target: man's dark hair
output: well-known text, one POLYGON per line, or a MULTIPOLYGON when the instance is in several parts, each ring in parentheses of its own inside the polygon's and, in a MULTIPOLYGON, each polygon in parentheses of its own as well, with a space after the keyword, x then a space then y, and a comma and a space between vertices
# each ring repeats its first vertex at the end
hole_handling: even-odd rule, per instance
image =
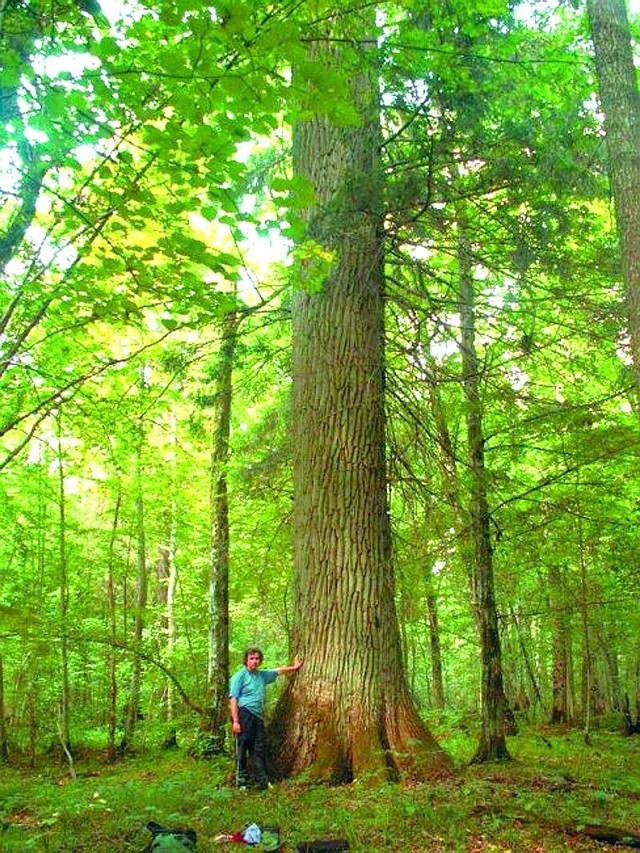
POLYGON ((261 649, 257 647, 250 647, 245 650, 243 657, 243 662, 246 667, 249 655, 258 654, 260 658, 260 663, 262 663, 264 657, 263 653, 261 649))

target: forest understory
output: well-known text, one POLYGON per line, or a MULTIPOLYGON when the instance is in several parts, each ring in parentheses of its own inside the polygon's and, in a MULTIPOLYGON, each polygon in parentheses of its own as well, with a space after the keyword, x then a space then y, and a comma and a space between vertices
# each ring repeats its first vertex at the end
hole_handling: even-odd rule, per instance
POLYGON ((242 829, 249 823, 279 827, 284 851, 295 850, 301 842, 317 839, 346 839, 352 851, 561 851, 622 851, 640 848, 640 739, 606 731, 593 732, 588 746, 580 729, 526 728, 508 742, 514 762, 471 765, 475 734, 465 727, 443 724, 438 736, 457 764, 452 779, 431 783, 368 784, 361 782, 335 787, 310 785, 299 779, 280 783, 267 792, 237 792, 230 783, 232 759, 202 760, 189 756, 187 745, 160 753, 151 749, 112 765, 104 765, 103 756, 89 750, 79 753, 71 771, 68 762, 54 761, 30 770, 16 765, 0 768, 1 851, 144 851, 152 839, 145 825, 152 820, 167 826, 189 826, 197 832, 197 851, 229 851, 243 848, 219 838, 242 829))

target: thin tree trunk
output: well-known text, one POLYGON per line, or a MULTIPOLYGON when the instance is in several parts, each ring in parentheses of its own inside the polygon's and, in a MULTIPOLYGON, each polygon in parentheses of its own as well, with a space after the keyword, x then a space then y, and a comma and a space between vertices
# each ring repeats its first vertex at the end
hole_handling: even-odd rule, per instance
POLYGON ((166 614, 166 607, 168 598, 169 560, 169 546, 160 543, 158 550, 158 555, 156 567, 157 576, 156 591, 156 604, 161 606, 161 611, 160 623, 162 632, 166 634, 167 625, 166 614))
POLYGON ((234 310, 225 317, 217 375, 216 395, 216 411, 212 443, 210 484, 211 528, 209 656, 208 665, 208 683, 211 706, 209 725, 209 745, 206 752, 217 754, 224 753, 228 718, 229 654, 229 549, 230 545, 227 466, 229 457, 233 370, 237 339, 239 318, 234 310))
MULTIPOLYGON (((458 462, 446 414, 438 388, 437 368, 436 361, 431 351, 429 336, 424 345, 425 351, 424 355, 427 360, 423 374, 428 377, 427 383, 431 412, 433 416, 436 429, 436 436, 439 452, 437 458, 442 477, 445 496, 449 505, 458 518, 460 525, 464 527, 468 525, 468 514, 465 510, 460 495, 460 477, 458 469, 458 462)), ((422 291, 426 293, 428 289, 421 271, 419 271, 419 279, 422 291)))
MULTIPOLYGON (((176 498, 177 484, 177 467, 176 462, 178 454, 177 419, 173 413, 171 419, 171 438, 173 449, 171 467, 171 493, 167 544, 161 544, 158 550, 156 600, 161 607, 160 624, 161 636, 164 637, 167 663, 171 665, 176 636, 175 612, 174 607, 177 582, 177 569, 176 560, 178 507, 176 498)), ((167 677, 159 699, 164 705, 166 719, 169 723, 173 720, 175 712, 174 703, 174 685, 172 679, 167 677)), ((176 745, 176 731, 170 728, 164 745, 176 745)))
POLYGON ((38 696, 34 680, 31 680, 28 689, 26 700, 26 709, 28 725, 29 747, 29 766, 32 770, 36 765, 37 750, 38 716, 38 696))
POLYGON ((622 708, 622 696, 618 655, 613 638, 605 635, 606 624, 601 622, 595 626, 596 635, 598 647, 602 657, 603 665, 603 700, 605 705, 604 712, 620 712, 622 708))
POLYGON ((427 593, 427 608, 429 620, 429 629, 431 660, 431 670, 433 686, 432 697, 433 707, 437 709, 443 709, 445 706, 443 677, 442 672, 442 659, 439 623, 437 605, 437 598, 434 592, 427 593))
MULTIPOLYGON (((170 552, 169 573, 167 595, 167 653, 170 662, 172 659, 176 638, 175 602, 178 579, 178 572, 175 557, 175 538, 172 536, 172 547, 170 552)), ((167 719, 169 721, 173 720, 175 715, 174 685, 171 679, 167 679, 166 688, 166 697, 167 719)))
POLYGON ((604 114, 611 180, 622 253, 622 269, 626 290, 626 300, 632 360, 637 389, 640 393, 640 102, 640 95, 625 0, 587 0, 587 8, 596 61, 602 107, 604 114))
MULTIPOLYGON (((435 367, 435 361, 429 349, 429 338, 426 344, 429 370, 425 371, 429 377, 427 385, 432 414, 434 419, 439 452, 437 457, 443 480, 443 485, 446 498, 460 525, 464 530, 468 525, 468 516, 460 496, 460 481, 456 455, 445 411, 438 390, 435 367)), ((442 660, 437 610, 437 600, 431 591, 427 596, 427 607, 429 619, 434 708, 445 708, 444 684, 442 674, 442 660)), ((468 536, 462 536, 460 547, 463 565, 468 566, 472 562, 468 536)))
POLYGON ((503 683, 501 650, 495 596, 489 510, 488 506, 482 418, 482 406, 480 396, 480 372, 475 343, 475 299, 470 254, 463 216, 458 216, 459 307, 461 328, 461 351, 467 419, 469 466, 471 481, 471 518, 474 547, 473 586, 473 598, 481 652, 481 728, 478 746, 473 761, 478 762, 511 759, 506 744, 506 718, 507 706, 503 683))
POLYGON ((640 652, 637 652, 636 657, 635 680, 634 679, 635 695, 635 703, 636 725, 636 732, 640 734, 640 652))
POLYGON ((566 611, 568 604, 563 588, 561 574, 559 567, 551 564, 548 571, 550 597, 552 644, 552 704, 550 718, 552 724, 565 724, 571 719, 569 713, 569 670, 567 616, 566 611))
POLYGON ((518 615, 510 604, 509 609, 511 617, 515 630, 521 655, 534 697, 536 702, 542 706, 542 698, 540 690, 529 652, 523 634, 523 630, 519 622, 518 615))
POLYGON ((591 725, 593 688, 594 684, 593 671, 593 663, 591 643, 591 632, 589 623, 588 598, 587 569, 581 519, 578 513, 578 528, 580 575, 580 609, 583 633, 582 701, 583 715, 583 734, 585 743, 591 746, 591 725))
MULTIPOLYGON (((171 570, 170 565, 170 546, 161 543, 158 547, 158 554, 156 566, 156 578, 155 597, 158 608, 159 616, 158 620, 159 624, 159 634, 162 639, 163 644, 168 644, 168 623, 167 612, 169 579, 171 570)), ((166 684, 158 689, 157 694, 158 704, 166 708, 167 692, 167 685, 166 684)))
MULTIPOLYGON (((46 447, 41 443, 38 449, 39 455, 37 471, 37 558, 34 603, 37 608, 44 608, 47 544, 47 532, 54 527, 52 520, 48 518, 48 504, 46 496, 48 485, 45 481, 44 473, 50 463, 46 458, 46 447)), ((25 715, 27 719, 29 765, 32 769, 36 764, 39 721, 39 700, 38 685, 40 681, 38 671, 39 657, 30 650, 24 656, 24 665, 26 687, 25 706, 25 715)))
POLYGON ((116 757, 117 703, 117 659, 116 655, 117 621, 116 588, 114 568, 115 558, 115 547, 122 496, 119 487, 115 507, 109 546, 109 555, 107 585, 108 626, 111 643, 108 649, 108 668, 109 690, 108 713, 108 747, 107 754, 109 763, 115 761, 116 757))
POLYGON ((4 667, 3 658, 0 654, 0 763, 4 764, 9 762, 9 754, 8 737, 6 723, 5 692, 4 689, 4 667))
POLYGON ((384 389, 382 170, 379 157, 380 132, 376 88, 366 66, 371 28, 366 11, 349 15, 351 29, 345 34, 342 16, 310 33, 309 61, 318 69, 330 67, 350 81, 353 107, 359 118, 345 124, 321 115, 298 123, 294 130, 294 171, 316 188, 315 204, 307 210, 309 243, 298 269, 299 281, 293 300, 293 363, 295 650, 306 655, 305 666, 289 684, 278 707, 272 732, 279 734, 278 767, 283 774, 307 771, 313 776, 334 781, 409 773, 422 778, 444 772, 450 764, 417 714, 406 683, 395 603, 386 488, 384 389), (338 52, 330 38, 346 36, 351 46, 347 55, 338 52))
MULTIPOLYGON (((177 420, 174 415, 172 422, 172 441, 174 449, 172 468, 172 478, 173 484, 171 504, 171 514, 168 555, 168 572, 166 596, 166 620, 167 642, 167 655, 171 663, 176 640, 175 602, 178 579, 178 570, 176 562, 176 555, 178 531, 178 507, 175 495, 177 483, 177 468, 176 464, 178 444, 177 431, 177 420)), ((174 685, 170 678, 166 681, 166 706, 167 720, 172 721, 175 713, 174 702, 174 685)))
POLYGON ((60 592, 59 604, 61 639, 61 678, 59 732, 64 754, 71 755, 70 726, 69 714, 70 710, 69 657, 68 623, 69 595, 67 555, 66 538, 66 514, 65 473, 62 450, 61 419, 57 417, 58 468, 59 537, 59 570, 60 592))
POLYGON ((623 701, 624 733, 627 737, 634 734, 640 734, 640 652, 636 653, 635 666, 632 684, 632 694, 633 704, 629 697, 628 693, 625 693, 623 701))
POLYGON ((571 628, 569 625, 567 637, 568 641, 567 650, 567 707, 568 721, 573 721, 576 717, 576 684, 575 657, 572 642, 572 633, 571 628))
POLYGON ((148 583, 146 561, 146 550, 144 512, 143 473, 142 455, 144 438, 141 424, 135 454, 136 562, 137 569, 136 580, 136 596, 134 622, 134 648, 132 673, 125 717, 123 737, 120 747, 121 751, 125 751, 131 747, 140 711, 140 698, 142 678, 142 659, 138 651, 142 644, 147 600, 148 583))

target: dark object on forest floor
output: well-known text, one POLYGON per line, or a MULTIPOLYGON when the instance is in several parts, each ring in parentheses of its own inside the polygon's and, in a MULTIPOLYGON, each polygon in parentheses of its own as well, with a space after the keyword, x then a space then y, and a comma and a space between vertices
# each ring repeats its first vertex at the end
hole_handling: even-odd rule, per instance
POLYGON ((629 831, 623 828, 599 825, 588 825, 572 830, 567 830, 568 834, 576 836, 584 835, 599 842, 616 845, 623 845, 627 847, 640 848, 640 834, 629 831))
MULTIPOLYGON (((565 834, 574 838, 587 837, 596 841, 613 845, 621 845, 633 848, 640 848, 640 834, 620 827, 592 824, 569 826, 560 824, 539 815, 508 815, 494 810, 493 814, 499 814, 504 818, 511 820, 517 825, 533 825, 557 832, 565 834)), ((488 810, 483 807, 483 814, 488 810)))
POLYGON ((640 704, 636 703, 636 718, 634 722, 631 713, 629 698, 628 694, 625 693, 623 706, 624 732, 625 736, 630 736, 636 734, 640 734, 640 704))
POLYGON ((345 840, 333 840, 328 839, 324 840, 318 840, 302 842, 297 845, 297 853, 334 853, 334 851, 344 851, 349 849, 349 843, 345 840))
POLYGON ((172 828, 164 827, 153 820, 146 825, 153 836, 153 840, 145 850, 145 853, 178 853, 182 853, 196 851, 197 834, 192 828, 172 828))
POLYGON ((162 743, 162 747, 164 750, 178 748, 177 733, 177 729, 171 729, 166 735, 162 743))

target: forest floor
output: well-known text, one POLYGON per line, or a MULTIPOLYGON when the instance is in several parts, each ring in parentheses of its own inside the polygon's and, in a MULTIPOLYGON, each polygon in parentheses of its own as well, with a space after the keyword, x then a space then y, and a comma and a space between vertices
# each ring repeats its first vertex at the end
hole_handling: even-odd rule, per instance
POLYGON ((451 780, 425 784, 346 785, 335 788, 284 781, 265 792, 238 792, 229 785, 231 759, 197 760, 180 749, 132 757, 108 766, 92 753, 76 758, 74 779, 68 766, 56 761, 31 770, 12 766, 0 768, 0 851, 91 851, 144 851, 152 838, 145 824, 151 820, 170 826, 189 826, 198 833, 198 852, 251 849, 216 837, 241 830, 249 823, 279 826, 284 851, 294 851, 300 842, 316 839, 347 839, 351 851, 513 851, 626 851, 640 847, 640 736, 626 738, 612 732, 592 731, 590 746, 585 745, 582 731, 528 728, 508 742, 514 762, 478 766, 469 764, 476 743, 468 730, 444 727, 435 733, 458 766, 451 780), (620 843, 595 839, 592 834, 609 835, 617 830, 620 843))

